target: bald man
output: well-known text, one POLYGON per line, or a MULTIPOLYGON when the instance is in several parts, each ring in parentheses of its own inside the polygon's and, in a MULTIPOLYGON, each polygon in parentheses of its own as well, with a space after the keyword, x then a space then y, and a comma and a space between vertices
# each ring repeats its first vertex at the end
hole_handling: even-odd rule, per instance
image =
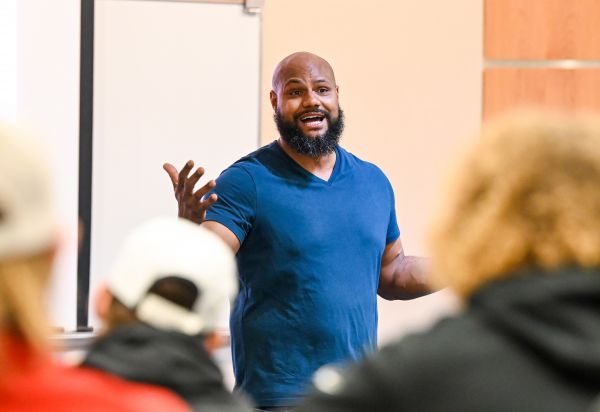
POLYGON ((170 163, 164 166, 172 181, 181 216, 203 225, 221 236, 237 254, 240 276, 240 294, 232 309, 230 322, 236 387, 251 396, 261 410, 283 410, 296 404, 307 389, 312 375, 321 365, 359 359, 365 351, 375 348, 377 332, 377 294, 387 299, 411 299, 428 293, 420 259, 404 255, 396 220, 393 190, 387 178, 376 166, 359 159, 338 145, 344 125, 344 115, 338 101, 339 91, 332 68, 327 61, 311 53, 299 52, 286 57, 274 70, 270 99, 280 136, 277 140, 242 158, 225 170, 216 181, 210 181, 197 190, 193 189, 205 171, 200 167, 192 174, 193 162, 189 161, 179 173, 170 163))

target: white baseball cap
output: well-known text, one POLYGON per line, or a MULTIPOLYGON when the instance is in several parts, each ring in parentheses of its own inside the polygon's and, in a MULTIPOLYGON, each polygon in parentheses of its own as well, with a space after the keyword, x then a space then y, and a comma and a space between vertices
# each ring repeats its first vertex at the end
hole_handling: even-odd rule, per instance
POLYGON ((52 193, 50 169, 42 153, 39 143, 23 132, 5 124, 0 126, 0 259, 31 255, 45 250, 55 243, 57 239, 58 229, 54 206, 54 199, 52 193))
POLYGON ((136 316, 142 321, 163 330, 174 330, 191 335, 209 332, 216 328, 216 322, 222 318, 230 303, 236 296, 238 287, 237 270, 234 254, 230 248, 220 237, 199 225, 184 219, 173 217, 158 217, 145 222, 131 232, 120 251, 108 279, 107 285, 110 292, 124 305, 135 311, 136 316), (156 281, 170 276, 175 276, 191 281, 197 288, 199 293, 191 311, 149 291, 156 281))

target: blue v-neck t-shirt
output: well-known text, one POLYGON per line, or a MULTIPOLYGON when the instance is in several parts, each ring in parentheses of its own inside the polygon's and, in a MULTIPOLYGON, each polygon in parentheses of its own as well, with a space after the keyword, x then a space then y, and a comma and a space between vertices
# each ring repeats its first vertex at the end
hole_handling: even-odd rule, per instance
POLYGON ((340 147, 336 147, 336 163, 330 179, 325 181, 305 170, 284 152, 276 141, 237 161, 219 176, 215 190, 219 199, 207 212, 206 220, 216 221, 224 225, 238 237, 241 245, 237 255, 239 270, 240 293, 232 309, 230 321, 236 388, 251 396, 258 406, 295 405, 307 388, 313 374, 321 365, 358 359, 366 351, 376 347, 377 321, 377 292, 382 255, 386 245, 396 240, 400 234, 396 220, 393 190, 388 180, 379 168, 354 156, 340 147))

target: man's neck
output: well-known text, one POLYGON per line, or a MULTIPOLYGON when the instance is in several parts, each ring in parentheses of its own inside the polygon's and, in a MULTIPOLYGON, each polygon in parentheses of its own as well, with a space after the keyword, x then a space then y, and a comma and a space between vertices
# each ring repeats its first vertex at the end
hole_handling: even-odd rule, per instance
POLYGON ((287 155, 288 154, 293 160, 310 173, 326 181, 330 178, 335 166, 336 158, 336 151, 319 157, 313 157, 301 154, 292 148, 280 137, 277 142, 287 155))

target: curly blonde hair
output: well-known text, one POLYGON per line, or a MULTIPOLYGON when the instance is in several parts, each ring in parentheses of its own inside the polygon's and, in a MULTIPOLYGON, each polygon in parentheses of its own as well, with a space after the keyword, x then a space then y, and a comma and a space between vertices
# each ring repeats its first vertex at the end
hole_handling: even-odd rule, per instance
POLYGON ((591 115, 546 113, 529 111, 511 114, 485 125, 478 140, 468 153, 451 181, 441 210, 430 231, 433 282, 439 286, 451 286, 461 297, 467 297, 487 282, 508 276, 516 270, 527 267, 538 267, 548 269, 569 265, 591 267, 600 265, 600 119, 591 115))

